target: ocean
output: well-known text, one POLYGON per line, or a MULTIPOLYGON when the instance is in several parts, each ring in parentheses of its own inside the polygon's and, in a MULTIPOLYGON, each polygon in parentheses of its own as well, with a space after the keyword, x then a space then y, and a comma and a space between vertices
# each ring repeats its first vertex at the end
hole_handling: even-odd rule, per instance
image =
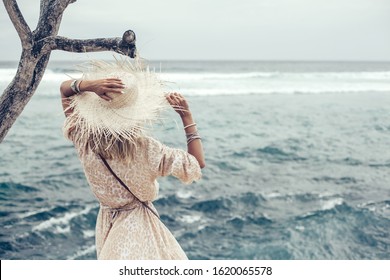
MULTIPOLYGON (((154 203, 163 221, 175 236, 190 259, 270 259, 279 260, 390 259, 390 62, 304 62, 230 61, 151 61, 151 65, 167 83, 167 90, 181 92, 187 97, 204 143, 206 162, 202 180, 187 187, 174 178, 161 178, 159 199, 154 203)), ((63 137, 61 129, 64 120, 59 93, 59 84, 70 76, 79 77, 72 69, 81 61, 71 62, 51 61, 37 91, 0 146, 0 258, 28 260, 37 259, 95 259, 94 232, 98 203, 91 192, 72 144, 63 137)), ((185 137, 174 112, 164 115, 165 121, 155 126, 154 136, 167 145, 185 149, 185 137)), ((16 62, 1 62, 0 67, 0 90, 4 91, 16 71, 16 62)))

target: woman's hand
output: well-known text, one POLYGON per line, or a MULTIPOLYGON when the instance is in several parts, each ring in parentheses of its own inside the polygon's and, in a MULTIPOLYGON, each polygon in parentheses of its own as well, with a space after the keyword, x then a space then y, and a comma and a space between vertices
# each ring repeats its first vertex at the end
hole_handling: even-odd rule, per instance
POLYGON ((186 117, 191 116, 191 113, 189 109, 189 106, 185 98, 179 93, 173 92, 175 93, 168 93, 166 96, 166 98, 169 103, 173 108, 182 118, 186 117))
POLYGON ((82 80, 79 85, 80 90, 81 92, 85 91, 89 91, 93 92, 103 99, 107 101, 108 101, 112 100, 110 96, 106 95, 106 93, 110 93, 119 94, 123 93, 123 88, 124 90, 125 86, 121 80, 117 78, 104 78, 106 79, 92 80, 82 80))
MULTIPOLYGON (((105 93, 110 93, 119 94, 123 93, 123 90, 125 87, 123 83, 120 79, 114 78, 105 78, 107 79, 91 80, 80 80, 78 85, 81 92, 84 91, 88 91, 93 92, 106 101, 110 101, 112 99, 105 93)), ((70 106, 70 102, 69 97, 75 95, 75 92, 71 89, 71 85, 74 80, 67 80, 62 83, 60 89, 63 108, 65 115, 68 116, 73 112, 70 106)))

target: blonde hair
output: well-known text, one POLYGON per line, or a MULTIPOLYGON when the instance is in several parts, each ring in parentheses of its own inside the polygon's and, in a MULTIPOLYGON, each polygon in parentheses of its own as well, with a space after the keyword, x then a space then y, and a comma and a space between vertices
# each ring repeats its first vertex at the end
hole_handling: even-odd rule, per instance
POLYGON ((100 155, 106 159, 118 159, 123 160, 129 163, 134 159, 138 146, 138 141, 131 141, 127 139, 116 139, 112 137, 112 139, 107 139, 103 136, 100 141, 96 142, 92 140, 89 140, 85 143, 84 148, 85 151, 89 149, 96 154, 100 155))
MULTIPOLYGON (((81 155, 90 151, 98 155, 100 155, 104 158, 110 160, 116 159, 117 160, 123 161, 129 165, 135 157, 138 148, 142 149, 143 145, 143 136, 140 136, 134 139, 130 139, 120 136, 115 137, 112 135, 106 135, 102 134, 98 136, 94 134, 90 134, 82 133, 86 130, 80 128, 80 124, 78 125, 69 126, 69 122, 68 123, 69 129, 65 129, 64 133, 66 138, 67 138, 74 142, 79 151, 81 155)), ((66 119, 70 121, 70 116, 66 119)))

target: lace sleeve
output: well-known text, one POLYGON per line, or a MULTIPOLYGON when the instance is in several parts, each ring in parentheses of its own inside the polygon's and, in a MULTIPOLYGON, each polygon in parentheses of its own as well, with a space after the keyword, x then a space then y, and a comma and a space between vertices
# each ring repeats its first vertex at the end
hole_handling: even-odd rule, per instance
POLYGON ((200 167, 198 162, 194 156, 185 151, 181 149, 177 149, 168 147, 153 139, 150 140, 148 150, 149 156, 149 160, 151 164, 152 171, 158 176, 167 176, 171 175, 176 177, 185 184, 189 184, 200 179, 202 175, 200 167))

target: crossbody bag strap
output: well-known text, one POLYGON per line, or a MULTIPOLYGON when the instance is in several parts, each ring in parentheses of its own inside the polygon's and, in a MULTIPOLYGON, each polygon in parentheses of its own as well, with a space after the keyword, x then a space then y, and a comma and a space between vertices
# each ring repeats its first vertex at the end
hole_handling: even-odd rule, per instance
POLYGON ((134 196, 134 198, 143 204, 143 206, 150 210, 156 217, 160 219, 159 215, 145 202, 140 200, 130 189, 117 175, 112 169, 104 157, 100 154, 98 154, 100 158, 106 167, 116 179, 128 192, 134 196))

